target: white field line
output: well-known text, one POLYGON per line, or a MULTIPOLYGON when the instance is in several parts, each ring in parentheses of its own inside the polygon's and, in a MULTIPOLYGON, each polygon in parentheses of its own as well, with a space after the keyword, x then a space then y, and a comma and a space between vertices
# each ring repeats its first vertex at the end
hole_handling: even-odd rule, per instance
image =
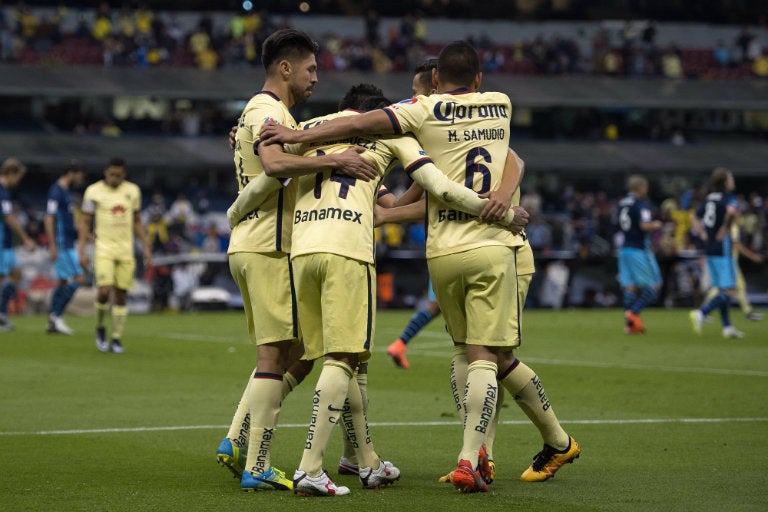
MULTIPOLYGON (((768 377, 768 371, 753 370, 672 366, 592 361, 564 360, 555 359, 526 357, 523 361, 546 365, 616 369, 669 372, 762 377, 768 377)), ((412 353, 423 356, 431 357, 448 358, 452 357, 452 345, 445 334, 439 333, 420 333, 420 337, 426 334, 442 340, 437 341, 420 342, 412 349, 412 353)), ((165 332, 163 333, 154 333, 145 337, 158 337, 170 339, 234 344, 241 345, 251 345, 246 338, 232 338, 175 332, 165 332)), ((386 346, 379 345, 372 350, 377 353, 382 353, 386 352, 386 346)), ((140 333, 134 336, 142 336, 140 333)))
MULTIPOLYGON (((119 428, 56 430, 21 432, 0 432, 0 436, 39 436, 127 433, 196 430, 226 430, 230 425, 182 425, 180 426, 119 428)), ((768 422, 768 418, 761 418, 664 418, 628 419, 572 420, 560 421, 564 424, 599 425, 632 425, 655 424, 701 424, 724 423, 763 423, 768 422)), ((462 424, 458 421, 437 421, 433 422, 377 422, 369 423, 373 427, 412 427, 457 426, 462 424)), ((518 420, 500 421, 504 425, 529 425, 530 421, 518 420)), ((307 428, 308 424, 297 424, 281 424, 278 428, 307 428)))

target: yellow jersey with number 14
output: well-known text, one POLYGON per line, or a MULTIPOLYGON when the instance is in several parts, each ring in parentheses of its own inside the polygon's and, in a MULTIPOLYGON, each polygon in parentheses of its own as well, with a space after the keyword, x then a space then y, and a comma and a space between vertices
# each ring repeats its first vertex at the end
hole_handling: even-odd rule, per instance
MULTIPOLYGON (((317 143, 287 145, 285 149, 291 153, 310 157, 343 152, 352 146, 361 146, 367 150, 361 156, 374 162, 378 170, 378 178, 367 182, 358 180, 330 169, 300 178, 294 217, 292 256, 313 253, 332 253, 370 263, 374 262, 375 257, 373 211, 383 179, 401 158, 405 166, 424 160, 429 160, 416 140, 409 136, 402 136, 381 138, 377 135, 363 135, 345 138, 340 140, 317 143)), ((335 118, 360 114, 352 109, 305 121, 301 127, 307 129, 335 118)))
MULTIPOLYGON (((228 250, 228 254, 240 252, 255 252, 259 253, 278 252, 290 253, 291 247, 291 217, 294 210, 296 186, 292 181, 287 186, 275 191, 256 209, 248 214, 232 231, 228 250)), ((242 190, 252 178, 265 172, 258 154, 258 137, 262 125, 271 121, 295 130, 296 122, 285 105, 276 95, 267 91, 262 91, 253 96, 244 109, 238 121, 234 159, 238 191, 242 190)))

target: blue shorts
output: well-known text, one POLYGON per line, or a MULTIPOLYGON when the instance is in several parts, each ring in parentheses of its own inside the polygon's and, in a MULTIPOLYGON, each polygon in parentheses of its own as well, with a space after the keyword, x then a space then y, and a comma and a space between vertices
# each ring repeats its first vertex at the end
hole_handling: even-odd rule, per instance
POLYGON ((712 287, 716 287, 723 290, 736 288, 736 267, 734 258, 730 256, 707 256, 706 259, 712 287))
POLYGON ((8 276, 13 268, 17 267, 18 265, 15 249, 0 249, 0 276, 8 276))
POLYGON ((60 250, 54 265, 57 278, 65 280, 81 275, 83 272, 79 262, 79 257, 75 248, 60 250))
POLYGON ((619 276, 619 281, 622 288, 634 286, 640 288, 660 286, 662 282, 660 270, 657 262, 652 252, 649 250, 633 248, 622 248, 619 252, 618 260, 619 276))
POLYGON ((432 302, 437 302, 436 296, 434 292, 432 283, 432 279, 430 277, 428 284, 428 300, 432 302))

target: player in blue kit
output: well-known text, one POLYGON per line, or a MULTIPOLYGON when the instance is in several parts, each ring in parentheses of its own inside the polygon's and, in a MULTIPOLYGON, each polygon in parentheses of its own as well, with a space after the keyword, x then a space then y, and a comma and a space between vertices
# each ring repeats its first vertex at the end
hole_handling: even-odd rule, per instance
POLYGON ((693 329, 697 334, 701 334, 704 320, 710 312, 716 309, 720 310, 723 338, 741 338, 745 334, 730 324, 729 311, 730 301, 736 287, 736 263, 732 253, 733 242, 730 233, 731 225, 739 215, 738 205, 734 194, 735 184, 732 172, 722 166, 713 170, 710 179, 710 192, 693 217, 693 229, 705 243, 705 253, 712 286, 719 288, 719 293, 701 307, 688 313, 693 329))
POLYGON ((0 167, 0 215, 2 222, 0 229, 0 280, 5 280, 0 293, 0 332, 5 332, 13 330, 14 326, 7 317, 9 303, 16 295, 17 287, 22 277, 13 245, 13 234, 17 235, 29 251, 34 251, 35 243, 26 233, 13 212, 13 203, 11 197, 11 190, 17 186, 26 173, 26 167, 15 158, 7 158, 0 167))
POLYGON ((46 214, 44 222, 49 245, 49 253, 56 272, 57 283, 51 297, 49 321, 45 332, 72 335, 73 331, 63 320, 62 315, 77 290, 84 282, 84 275, 75 245, 78 237, 77 227, 74 216, 74 205, 71 189, 82 185, 85 177, 85 169, 81 162, 74 160, 68 164, 63 173, 49 189, 47 197, 46 214))
POLYGON ((628 195, 618 203, 618 218, 619 226, 624 236, 624 241, 618 256, 619 279, 623 292, 626 324, 625 332, 629 334, 641 334, 646 331, 640 316, 642 309, 655 301, 662 282, 659 266, 650 247, 649 232, 661 229, 662 225, 661 221, 652 219, 651 206, 647 199, 648 189, 648 182, 645 177, 638 175, 631 175, 628 181, 628 195))

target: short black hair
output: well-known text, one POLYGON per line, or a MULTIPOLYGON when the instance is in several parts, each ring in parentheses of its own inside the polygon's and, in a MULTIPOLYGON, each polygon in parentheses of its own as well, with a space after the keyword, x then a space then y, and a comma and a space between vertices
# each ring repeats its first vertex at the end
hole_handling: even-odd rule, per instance
POLYGON ((271 34, 264 42, 262 46, 262 62, 264 67, 268 72, 272 65, 284 59, 293 60, 305 57, 310 54, 316 54, 319 50, 318 44, 305 32, 293 29, 281 29, 271 34))
POLYGON ((468 43, 463 41, 457 41, 447 44, 440 53, 437 66, 439 76, 441 81, 457 85, 466 86, 470 86, 475 78, 480 72, 480 63, 478 54, 475 48, 468 43))
POLYGON ((85 172, 85 167, 82 161, 77 159, 71 159, 67 164, 64 169, 64 173, 77 172, 85 172))
POLYGON ((364 100, 372 96, 383 96, 383 91, 378 87, 369 83, 361 83, 351 87, 340 101, 338 107, 339 110, 349 109, 360 110, 360 107, 364 100))
POLYGON ((421 64, 414 69, 414 76, 418 76, 418 79, 425 88, 429 89, 433 89, 434 87, 432 80, 432 70, 437 69, 437 62, 438 62, 436 58, 431 58, 426 60, 421 64))
POLYGON ((366 112, 386 107, 394 103, 389 99, 381 95, 375 96, 370 96, 363 101, 360 105, 357 110, 361 112, 366 112))
POLYGON ((109 166, 121 167, 125 167, 126 165, 126 161, 124 158, 120 157, 112 157, 109 162, 109 166))

